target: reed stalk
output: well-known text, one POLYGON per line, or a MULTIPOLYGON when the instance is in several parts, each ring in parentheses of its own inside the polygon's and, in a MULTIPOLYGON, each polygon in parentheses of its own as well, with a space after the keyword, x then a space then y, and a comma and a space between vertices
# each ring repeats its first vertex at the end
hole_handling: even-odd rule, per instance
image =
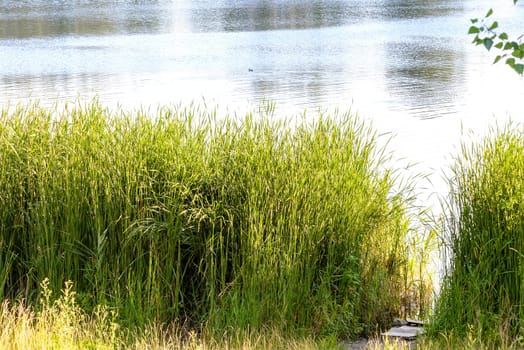
POLYGON ((448 269, 441 296, 436 311, 434 325, 437 332, 452 332, 458 336, 475 333, 479 341, 497 339, 499 347, 519 339, 524 322, 524 210, 524 128, 510 124, 504 128, 492 130, 484 139, 471 145, 464 144, 453 168, 453 175, 450 179, 451 191, 445 222, 450 257, 448 269))
POLYGON ((47 278, 51 289, 57 290, 69 279, 76 285, 78 303, 89 312, 98 303, 116 307, 124 321, 134 324, 180 320, 198 327, 215 330, 275 327, 281 330, 350 337, 386 324, 403 309, 404 292, 400 286, 409 284, 407 238, 411 231, 410 202, 398 185, 395 171, 384 165, 390 154, 377 146, 376 134, 370 126, 349 113, 319 116, 313 121, 277 121, 270 115, 247 115, 243 118, 217 117, 216 110, 198 106, 160 108, 157 112, 112 112, 95 103, 68 106, 62 110, 40 108, 36 104, 1 110, 0 128, 0 297, 36 300, 39 283, 47 278))

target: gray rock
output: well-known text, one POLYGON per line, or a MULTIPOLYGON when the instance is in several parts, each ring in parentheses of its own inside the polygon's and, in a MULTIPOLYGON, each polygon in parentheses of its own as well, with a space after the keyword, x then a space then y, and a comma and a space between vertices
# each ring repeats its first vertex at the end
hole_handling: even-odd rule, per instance
POLYGON ((404 325, 405 326, 396 327, 392 327, 389 331, 382 333, 382 336, 401 338, 403 339, 410 340, 415 339, 417 335, 422 334, 424 333, 424 329, 420 327, 416 327, 404 325))
POLYGON ((392 323, 392 327, 400 327, 406 325, 408 325, 408 322, 405 320, 398 318, 394 318, 393 322, 392 323))
POLYGON ((424 326, 424 322, 423 321, 408 319, 406 319, 407 325, 417 327, 422 327, 424 326))

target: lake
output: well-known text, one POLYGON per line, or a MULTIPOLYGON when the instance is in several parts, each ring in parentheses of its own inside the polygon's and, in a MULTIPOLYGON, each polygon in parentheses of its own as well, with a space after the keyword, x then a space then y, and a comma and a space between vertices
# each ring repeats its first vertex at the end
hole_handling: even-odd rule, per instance
MULTIPOLYGON (((492 65, 493 55, 471 44, 472 37, 467 35, 470 18, 483 16, 494 2, 473 0, 376 0, 234 0, 155 1, 149 0, 0 0, 0 106, 38 99, 45 105, 98 97, 103 104, 128 107, 151 106, 199 101, 238 111, 253 109, 265 100, 275 100, 277 115, 295 115, 307 109, 309 115, 315 115, 316 111, 351 110, 372 121, 380 134, 394 135, 390 145, 402 167, 409 163, 416 163, 412 171, 428 173, 428 181, 421 181, 422 202, 435 203, 435 194, 445 194, 442 172, 451 161, 451 155, 470 131, 477 135, 484 133, 488 125, 503 124, 509 117, 523 123, 524 80, 503 64, 492 65)), ((494 15, 504 29, 516 36, 524 31, 518 20, 524 16, 522 2, 514 7, 511 0, 499 0, 494 15)))

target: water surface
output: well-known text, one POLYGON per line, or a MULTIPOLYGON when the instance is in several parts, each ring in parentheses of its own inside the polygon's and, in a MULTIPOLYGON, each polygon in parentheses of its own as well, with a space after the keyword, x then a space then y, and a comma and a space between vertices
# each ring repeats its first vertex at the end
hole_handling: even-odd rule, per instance
MULTIPOLYGON (((351 109, 372 120, 379 132, 397 135, 390 144, 397 155, 417 164, 416 170, 431 173, 427 193, 443 192, 440 172, 450 161, 449 155, 459 144, 462 129, 471 129, 480 134, 497 120, 502 123, 510 113, 514 120, 523 122, 524 80, 502 65, 491 66, 492 56, 472 45, 467 33, 469 18, 481 16, 494 3, 487 1, 459 0, 259 0, 132 1, 116 0, 0 0, 0 106, 36 98, 45 104, 97 97, 104 103, 135 107, 139 105, 151 106, 205 99, 234 110, 252 108, 265 100, 275 100, 279 115, 288 115, 308 110, 351 109)), ((517 19, 524 17, 523 4, 513 6, 510 0, 501 0, 495 9, 495 16, 510 33, 524 32, 517 19)))

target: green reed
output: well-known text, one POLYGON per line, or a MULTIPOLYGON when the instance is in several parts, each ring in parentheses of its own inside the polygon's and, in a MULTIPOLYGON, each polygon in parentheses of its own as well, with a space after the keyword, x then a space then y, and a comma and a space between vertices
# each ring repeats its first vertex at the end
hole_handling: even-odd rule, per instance
POLYGON ((141 325, 150 320, 171 321, 176 319, 209 329, 276 327, 284 332, 302 330, 308 333, 349 337, 387 323, 407 303, 402 285, 408 285, 406 236, 410 233, 409 201, 398 186, 398 174, 384 165, 390 155, 376 146, 375 131, 350 113, 316 116, 314 123, 301 119, 275 122, 270 109, 243 118, 217 117, 216 110, 196 105, 161 108, 155 112, 110 112, 95 102, 83 106, 77 105, 60 110, 28 105, 2 110, 0 124, 0 291, 3 297, 23 297, 35 301, 39 282, 48 278, 51 289, 58 290, 65 281, 74 281, 79 303, 88 310, 101 303, 116 306, 124 320, 141 325))
POLYGON ((492 131, 485 139, 471 146, 463 146, 461 154, 456 161, 451 179, 451 192, 445 225, 446 232, 449 236, 450 256, 450 265, 436 312, 435 325, 437 330, 452 331, 459 335, 473 331, 481 338, 497 337, 503 343, 501 334, 511 340, 518 336, 524 325, 524 145, 524 129, 511 124, 502 130, 492 131))

